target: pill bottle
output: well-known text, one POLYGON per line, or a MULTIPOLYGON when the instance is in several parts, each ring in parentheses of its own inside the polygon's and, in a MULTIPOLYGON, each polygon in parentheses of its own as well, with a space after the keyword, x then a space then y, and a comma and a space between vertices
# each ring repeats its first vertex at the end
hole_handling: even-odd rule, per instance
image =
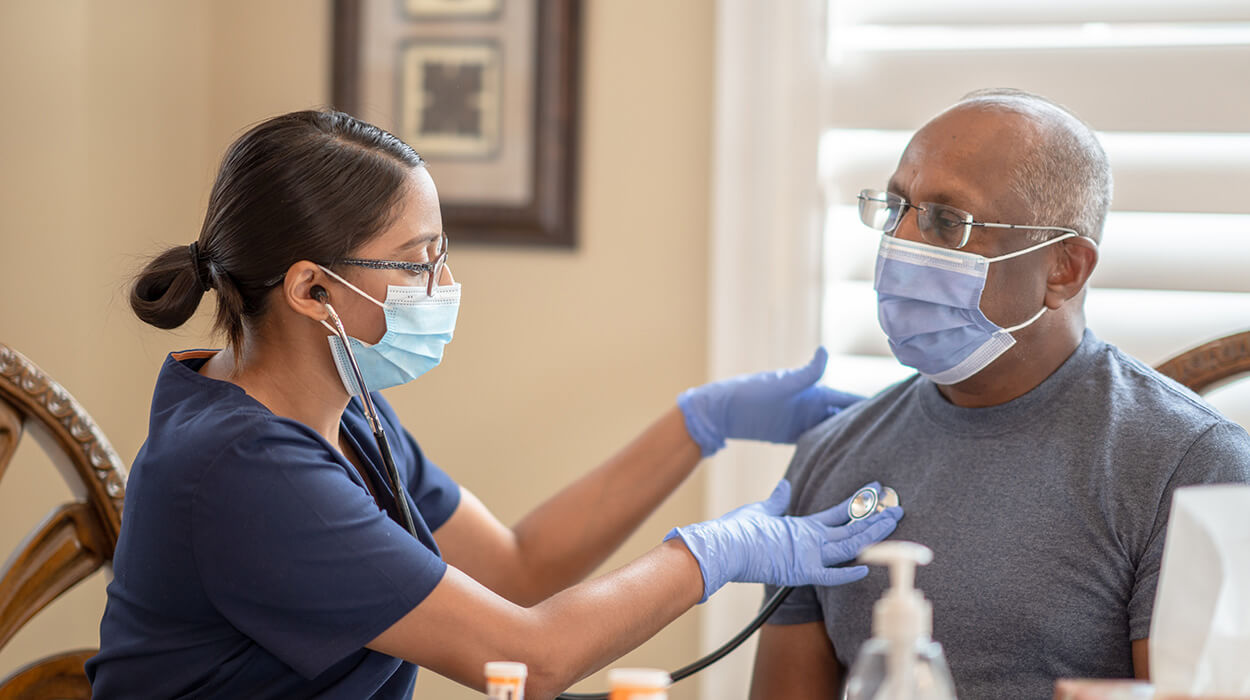
POLYGON ((524 663, 501 661, 485 663, 485 669, 487 696, 489 700, 524 700, 524 687, 527 674, 527 667, 524 663))
POLYGON ((667 671, 657 669, 635 668, 619 668, 609 670, 608 677, 610 692, 610 700, 668 700, 667 688, 671 685, 671 677, 667 671))

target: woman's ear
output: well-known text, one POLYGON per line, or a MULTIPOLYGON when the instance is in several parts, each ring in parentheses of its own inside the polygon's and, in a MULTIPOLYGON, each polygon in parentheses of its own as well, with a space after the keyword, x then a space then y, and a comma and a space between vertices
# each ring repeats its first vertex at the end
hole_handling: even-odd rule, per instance
POLYGON ((1047 279, 1047 288, 1045 302, 1048 308, 1056 309, 1083 290, 1097 264, 1099 255, 1097 243, 1088 237, 1080 236, 1064 240, 1057 245, 1047 279))
POLYGON ((325 320, 328 316, 325 310, 325 304, 329 299, 326 289, 327 277, 318 265, 303 259, 291 265, 286 272, 282 288, 282 297, 286 305, 297 313, 316 321, 325 320))

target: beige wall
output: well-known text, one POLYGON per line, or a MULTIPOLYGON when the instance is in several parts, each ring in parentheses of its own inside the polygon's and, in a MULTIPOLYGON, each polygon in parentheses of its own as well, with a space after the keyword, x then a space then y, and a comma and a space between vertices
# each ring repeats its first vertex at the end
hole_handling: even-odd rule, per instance
MULTIPOLYGON (((670 405, 675 393, 705 376, 706 276, 714 2, 587 2, 584 38, 579 246, 575 252, 457 247, 452 259, 465 295, 458 332, 443 367, 414 385, 389 394, 430 454, 510 522, 545 496, 609 454, 670 405)), ((163 332, 141 326, 126 306, 125 281, 148 253, 195 239, 215 167, 226 145, 243 127, 268 115, 328 102, 329 14, 327 3, 298 0, 164 2, 160 0, 15 0, 0 5, 0 253, 0 337, 42 365, 85 404, 127 462, 144 439, 148 402, 157 366, 171 349, 210 344, 203 313, 183 331, 163 332)), ((95 645, 104 584, 98 576, 72 592, 0 653, 0 674, 54 649, 95 645)), ((28 448, 0 483, 0 552, 10 552, 26 530, 67 493, 28 448)), ((617 565, 649 548, 672 523, 701 517, 701 481, 696 475, 611 562, 617 565)), ((688 616, 621 663, 664 667, 685 660, 695 650, 697 626, 688 616)), ((419 697, 473 697, 423 673, 419 697)), ((675 698, 695 698, 693 684, 672 693, 675 698)))

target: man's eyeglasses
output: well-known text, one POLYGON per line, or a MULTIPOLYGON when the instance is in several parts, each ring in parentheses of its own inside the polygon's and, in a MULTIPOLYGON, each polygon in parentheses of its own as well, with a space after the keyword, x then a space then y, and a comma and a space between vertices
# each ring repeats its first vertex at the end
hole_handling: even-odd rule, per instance
POLYGON ((912 204, 897 194, 868 189, 859 192, 858 201, 860 217, 863 223, 871 228, 891 234, 895 232, 908 208, 917 210, 917 225, 924 240, 930 244, 953 249, 962 248, 968 243, 973 226, 991 228, 1045 230, 1060 231, 1080 236, 1078 232, 1066 227, 1018 225, 974 221, 972 214, 947 205, 928 202, 912 204))
MULTIPOLYGON (((427 296, 432 296, 446 262, 448 254, 448 239, 445 232, 437 239, 427 244, 424 252, 426 260, 421 262, 414 262, 391 260, 350 258, 338 260, 334 264, 348 265, 372 269, 401 270, 407 271, 414 278, 410 286, 426 286, 427 296)), ((285 275, 267 281, 269 286, 279 283, 285 275)))

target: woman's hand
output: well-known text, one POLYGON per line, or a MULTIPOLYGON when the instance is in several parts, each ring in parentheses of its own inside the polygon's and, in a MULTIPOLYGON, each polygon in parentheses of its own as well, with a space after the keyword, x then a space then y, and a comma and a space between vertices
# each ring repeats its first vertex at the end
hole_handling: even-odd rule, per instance
MULTIPOLYGON (((867 566, 833 568, 838 564, 853 560, 863 547, 881 540, 893 532, 904 512, 897 506, 862 520, 849 523, 849 499, 829 509, 806 516, 783 516, 790 503, 791 486, 784 478, 767 500, 738 508, 717 519, 672 530, 664 539, 681 538, 698 563, 704 580, 704 601, 724 584, 731 581, 790 586, 810 585, 836 586, 863 578, 868 573, 867 566)), ((879 490, 881 485, 874 483, 867 485, 879 490)))
POLYGON ((723 447, 726 439, 748 439, 779 443, 794 443, 801 434, 846 407, 863 398, 816 384, 824 373, 828 355, 824 347, 819 347, 808 364, 800 368, 743 375, 689 389, 679 396, 677 402, 684 416, 688 433, 699 446, 704 457, 710 456, 723 447))

